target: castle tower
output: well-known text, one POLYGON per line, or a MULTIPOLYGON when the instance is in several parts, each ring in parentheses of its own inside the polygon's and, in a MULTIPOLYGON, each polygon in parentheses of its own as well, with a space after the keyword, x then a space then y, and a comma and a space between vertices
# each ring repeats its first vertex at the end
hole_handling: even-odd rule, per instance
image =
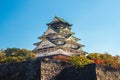
POLYGON ((71 32, 71 28, 72 24, 69 23, 63 19, 62 18, 54 17, 54 19, 52 20, 53 21, 47 24, 48 28, 46 32, 44 32, 44 34, 40 37, 38 37, 41 41, 37 43, 33 44, 37 47, 34 50, 34 51, 37 55, 38 57, 41 56, 57 55, 57 54, 59 55, 60 54, 64 55, 69 56, 73 54, 79 55, 82 54, 86 54, 84 53, 86 52, 82 51, 82 47, 83 47, 85 46, 78 43, 79 40, 81 40, 75 37, 73 32, 71 32))

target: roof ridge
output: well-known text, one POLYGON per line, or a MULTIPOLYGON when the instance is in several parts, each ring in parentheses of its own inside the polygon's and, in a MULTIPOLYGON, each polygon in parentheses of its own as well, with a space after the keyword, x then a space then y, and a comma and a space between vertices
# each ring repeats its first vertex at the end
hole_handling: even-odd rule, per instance
POLYGON ((64 22, 68 22, 63 19, 65 18, 61 18, 57 16, 53 17, 56 18, 61 21, 64 22))

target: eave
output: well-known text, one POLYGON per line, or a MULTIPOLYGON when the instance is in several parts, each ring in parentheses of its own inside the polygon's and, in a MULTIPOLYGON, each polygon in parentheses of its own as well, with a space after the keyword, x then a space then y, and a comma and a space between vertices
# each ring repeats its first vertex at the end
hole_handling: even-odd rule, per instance
POLYGON ((37 46, 42 42, 36 42, 38 43, 34 43, 33 45, 37 46))

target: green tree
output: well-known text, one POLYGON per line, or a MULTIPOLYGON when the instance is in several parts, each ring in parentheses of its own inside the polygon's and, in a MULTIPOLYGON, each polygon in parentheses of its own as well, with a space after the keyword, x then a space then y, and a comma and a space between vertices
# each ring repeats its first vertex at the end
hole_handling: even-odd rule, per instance
POLYGON ((108 53, 102 53, 104 54, 99 54, 99 58, 103 60, 104 59, 105 60, 109 59, 113 59, 113 56, 108 53))
POLYGON ((11 63, 24 61, 29 60, 35 59, 36 57, 35 53, 34 53, 31 51, 26 49, 12 48, 8 48, 3 52, 2 50, 0 53, 0 63, 11 63))
POLYGON ((17 56, 26 57, 27 60, 31 59, 35 59, 36 57, 36 56, 33 52, 26 49, 22 49, 20 50, 15 52, 14 55, 14 56, 19 57, 17 56))
POLYGON ((5 56, 4 52, 0 52, 0 59, 4 58, 5 56))
POLYGON ((17 48, 8 48, 3 52, 5 52, 5 56, 8 57, 13 56, 15 52, 19 51, 21 49, 17 48))
POLYGON ((100 58, 98 57, 99 53, 91 53, 87 55, 87 58, 93 60, 97 58, 100 58))
POLYGON ((93 61, 87 58, 85 57, 87 56, 82 55, 78 56, 74 55, 70 57, 70 64, 71 64, 77 68, 82 68, 87 65, 90 64, 95 63, 93 61))

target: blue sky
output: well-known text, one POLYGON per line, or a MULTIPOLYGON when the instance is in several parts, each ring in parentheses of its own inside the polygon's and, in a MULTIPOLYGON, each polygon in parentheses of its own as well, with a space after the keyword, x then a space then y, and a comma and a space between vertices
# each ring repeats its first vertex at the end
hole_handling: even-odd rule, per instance
POLYGON ((120 35, 119 37, 120 31, 120 0, 0 0, 0 49, 5 49, 9 47, 27 48, 31 50, 35 48, 36 47, 32 45, 40 40, 37 39, 37 37, 41 36, 47 29, 46 23, 48 23, 56 16, 63 18, 67 21, 73 24, 72 29, 72 31, 76 33, 75 36, 81 39, 80 43, 85 45, 84 50, 88 52, 99 52, 103 53, 104 52, 108 52, 113 55, 120 54, 120 35))

